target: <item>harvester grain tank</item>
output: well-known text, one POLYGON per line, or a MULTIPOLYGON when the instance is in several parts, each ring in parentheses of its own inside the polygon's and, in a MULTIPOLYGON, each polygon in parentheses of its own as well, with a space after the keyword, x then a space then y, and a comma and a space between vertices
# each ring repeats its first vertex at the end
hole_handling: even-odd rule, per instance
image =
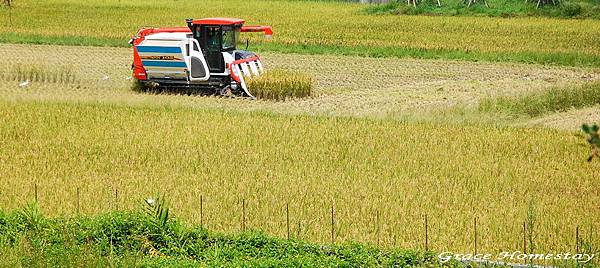
POLYGON ((187 27, 155 28, 143 28, 129 41, 133 46, 133 75, 143 86, 157 88, 166 88, 174 90, 197 90, 214 94, 234 94, 254 98, 246 85, 245 77, 258 76, 264 72, 260 57, 253 52, 236 49, 240 39, 240 32, 263 32, 267 38, 271 38, 273 33, 271 26, 244 26, 245 21, 241 19, 223 18, 208 18, 206 19, 186 19, 187 27))

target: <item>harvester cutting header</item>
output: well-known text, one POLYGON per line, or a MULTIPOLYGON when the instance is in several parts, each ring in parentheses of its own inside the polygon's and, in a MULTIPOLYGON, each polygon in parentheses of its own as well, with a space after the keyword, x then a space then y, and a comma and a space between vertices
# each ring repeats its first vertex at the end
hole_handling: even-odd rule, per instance
POLYGON ((271 38, 273 33, 271 26, 243 26, 245 21, 241 19, 221 18, 210 18, 206 19, 186 19, 187 27, 157 28, 142 28, 130 42, 133 46, 133 76, 145 86, 174 89, 194 89, 216 94, 234 94, 254 98, 247 88, 244 77, 249 76, 258 76, 264 72, 259 56, 252 52, 236 49, 242 32, 263 32, 267 38, 271 38))

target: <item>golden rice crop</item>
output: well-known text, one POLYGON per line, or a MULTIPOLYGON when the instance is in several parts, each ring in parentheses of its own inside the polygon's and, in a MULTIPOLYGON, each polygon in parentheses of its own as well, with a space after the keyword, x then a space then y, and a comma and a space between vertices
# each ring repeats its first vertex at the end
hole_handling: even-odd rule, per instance
POLYGON ((309 76, 303 73, 281 69, 275 69, 265 72, 262 76, 252 77, 247 80, 247 84, 252 94, 261 99, 266 99, 281 100, 289 98, 301 98, 310 96, 313 89, 313 79, 309 76))
MULTIPOLYGON (((536 53, 543 55, 550 53, 564 53, 600 56, 600 35, 600 22, 596 20, 577 20, 538 18, 511 18, 402 16, 376 16, 361 14, 363 5, 337 2, 295 1, 229 0, 225 2, 217 0, 206 0, 200 5, 195 1, 183 1, 133 0, 129 1, 111 0, 98 1, 58 0, 39 1, 22 0, 16 1, 9 17, 6 9, 0 9, 0 33, 7 36, 18 34, 29 36, 35 41, 37 36, 56 38, 56 42, 60 43, 60 37, 78 37, 84 40, 108 38, 114 40, 123 40, 123 45, 142 26, 184 26, 184 17, 239 17, 247 20, 248 24, 258 24, 273 25, 275 33, 272 43, 283 46, 292 45, 326 46, 332 48, 343 46, 358 46, 364 48, 434 50, 493 53, 536 53)), ((263 42, 259 34, 244 34, 254 43, 263 42)))
POLYGON ((91 214, 117 209, 137 209, 141 200, 159 192, 166 194, 176 216, 195 223, 203 222, 209 229, 226 232, 239 232, 244 217, 248 227, 283 237, 287 237, 286 204, 288 204, 291 236, 323 243, 331 243, 331 208, 334 210, 334 241, 359 241, 388 246, 422 248, 424 243, 424 215, 428 216, 429 249, 468 252, 473 250, 473 221, 477 218, 479 251, 492 253, 521 249, 523 239, 522 226, 534 210, 536 252, 555 252, 574 251, 576 226, 580 226, 580 237, 597 245, 599 224, 600 198, 597 194, 599 162, 586 163, 588 148, 579 144, 586 141, 571 134, 552 130, 478 126, 443 125, 424 123, 404 123, 395 121, 240 113, 155 105, 148 106, 0 101, 0 149, 0 206, 7 209, 14 208, 34 199, 36 190, 43 211, 50 215, 73 214, 77 209, 78 191, 82 213, 91 214))

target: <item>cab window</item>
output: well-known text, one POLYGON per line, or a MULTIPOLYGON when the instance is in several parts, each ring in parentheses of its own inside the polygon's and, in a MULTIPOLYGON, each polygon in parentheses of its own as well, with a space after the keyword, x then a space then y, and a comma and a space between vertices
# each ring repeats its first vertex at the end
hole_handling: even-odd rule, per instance
POLYGON ((210 27, 206 27, 206 34, 205 39, 206 37, 206 43, 208 50, 215 51, 219 51, 221 47, 220 39, 221 39, 220 29, 221 28, 212 26, 210 27))
POLYGON ((223 34, 222 41, 223 39, 222 45, 222 49, 225 50, 235 49, 237 40, 239 39, 239 35, 241 30, 238 26, 234 28, 227 29, 223 29, 223 34))

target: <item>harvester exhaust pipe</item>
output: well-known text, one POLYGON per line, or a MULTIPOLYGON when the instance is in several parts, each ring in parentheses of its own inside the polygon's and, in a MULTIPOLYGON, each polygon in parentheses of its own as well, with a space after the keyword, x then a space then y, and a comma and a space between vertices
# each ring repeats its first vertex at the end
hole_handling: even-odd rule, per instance
POLYGON ((186 18, 185 21, 188 27, 191 31, 193 31, 192 26, 193 28, 193 18, 186 18))

